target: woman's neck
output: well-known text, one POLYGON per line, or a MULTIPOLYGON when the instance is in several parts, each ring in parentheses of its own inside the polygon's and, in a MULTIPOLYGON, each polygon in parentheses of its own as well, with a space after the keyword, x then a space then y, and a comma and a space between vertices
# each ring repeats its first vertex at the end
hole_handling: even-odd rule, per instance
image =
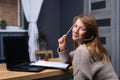
POLYGON ((77 44, 79 45, 83 44, 83 41, 78 41, 77 44))

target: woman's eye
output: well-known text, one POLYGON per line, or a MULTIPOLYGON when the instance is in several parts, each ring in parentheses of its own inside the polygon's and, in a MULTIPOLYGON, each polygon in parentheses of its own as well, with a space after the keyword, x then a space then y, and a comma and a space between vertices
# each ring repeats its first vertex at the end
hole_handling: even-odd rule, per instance
POLYGON ((82 30, 87 30, 83 28, 82 28, 82 30))
POLYGON ((74 27, 77 27, 75 24, 74 27))
POLYGON ((86 31, 86 29, 82 27, 81 27, 78 29, 85 31, 86 31))
POLYGON ((86 31, 86 29, 82 26, 78 27, 80 26, 74 25, 73 26, 74 28, 78 28, 80 30, 86 31))

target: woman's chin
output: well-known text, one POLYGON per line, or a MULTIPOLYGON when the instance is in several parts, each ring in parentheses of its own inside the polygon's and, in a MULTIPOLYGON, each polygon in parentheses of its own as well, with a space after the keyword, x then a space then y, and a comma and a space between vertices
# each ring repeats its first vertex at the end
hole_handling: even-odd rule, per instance
POLYGON ((81 41, 83 39, 76 37, 72 37, 73 41, 81 41))
POLYGON ((75 37, 71 38, 74 40, 72 41, 77 41, 79 39, 77 38, 73 38, 75 37))

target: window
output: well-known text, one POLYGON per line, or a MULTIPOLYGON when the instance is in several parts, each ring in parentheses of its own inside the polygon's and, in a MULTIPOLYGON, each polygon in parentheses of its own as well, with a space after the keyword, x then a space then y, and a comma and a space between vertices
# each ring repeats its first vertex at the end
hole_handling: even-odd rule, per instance
POLYGON ((23 16, 21 9, 21 7, 20 0, 11 0, 13 1, 9 0, 0 0, 0 20, 5 20, 6 21, 8 26, 19 26, 23 24, 22 19, 24 17, 20 17, 23 16))
POLYGON ((101 2, 96 2, 91 4, 91 9, 94 10, 105 8, 106 4, 105 6, 105 1, 99 1, 101 2))
POLYGON ((100 39, 103 45, 104 44, 105 46, 106 42, 106 37, 100 37, 100 39))
POLYGON ((102 27, 100 26, 111 26, 110 21, 111 23, 110 18, 106 19, 101 19, 97 20, 96 19, 98 26, 102 27))

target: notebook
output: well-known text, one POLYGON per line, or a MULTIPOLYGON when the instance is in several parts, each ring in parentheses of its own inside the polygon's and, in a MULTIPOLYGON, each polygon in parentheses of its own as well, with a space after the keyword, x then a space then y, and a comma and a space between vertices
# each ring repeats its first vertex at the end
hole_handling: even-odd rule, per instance
POLYGON ((45 69, 44 67, 33 66, 29 65, 34 62, 30 62, 28 50, 28 40, 27 38, 23 36, 23 37, 21 36, 17 37, 19 36, 13 37, 15 36, 10 37, 12 36, 8 37, 3 37, 3 44, 5 45, 3 45, 5 57, 6 65, 8 70, 15 71, 24 71, 33 72, 37 72, 41 71, 45 69))
POLYGON ((58 62, 44 61, 36 61, 36 62, 29 64, 32 66, 40 66, 48 68, 58 69, 67 70, 70 65, 71 64, 66 63, 58 62))

